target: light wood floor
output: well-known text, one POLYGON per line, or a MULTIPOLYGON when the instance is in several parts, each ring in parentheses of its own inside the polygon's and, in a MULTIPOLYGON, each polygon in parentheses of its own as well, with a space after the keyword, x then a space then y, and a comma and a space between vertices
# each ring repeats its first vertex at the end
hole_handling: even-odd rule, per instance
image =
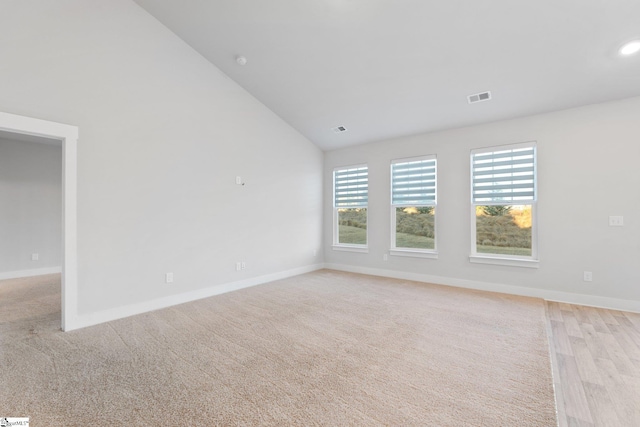
POLYGON ((589 426, 640 426, 640 314, 551 302, 547 302, 547 310, 551 335, 550 343, 560 427, 589 426))

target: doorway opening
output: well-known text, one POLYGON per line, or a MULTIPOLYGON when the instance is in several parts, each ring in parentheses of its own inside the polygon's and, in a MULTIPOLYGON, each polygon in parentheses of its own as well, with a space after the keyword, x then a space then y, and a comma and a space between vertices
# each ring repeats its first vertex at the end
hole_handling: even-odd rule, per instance
POLYGON ((24 141, 39 142, 49 140, 61 141, 62 149, 62 251, 61 274, 61 327, 63 331, 79 328, 78 318, 77 299, 78 294, 77 273, 77 150, 78 128, 74 126, 22 116, 0 112, 0 134, 17 141, 24 141))

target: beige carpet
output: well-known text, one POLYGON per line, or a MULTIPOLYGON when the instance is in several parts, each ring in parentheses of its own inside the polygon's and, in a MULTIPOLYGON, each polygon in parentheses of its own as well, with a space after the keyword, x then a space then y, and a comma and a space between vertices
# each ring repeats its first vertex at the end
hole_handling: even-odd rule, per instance
POLYGON ((552 426, 556 425, 552 383, 542 300, 538 300, 324 270, 69 333, 59 332, 59 277, 49 276, 0 282, 0 416, 30 417, 31 425, 98 426, 126 425, 137 426, 258 426, 316 425, 333 426, 552 426))

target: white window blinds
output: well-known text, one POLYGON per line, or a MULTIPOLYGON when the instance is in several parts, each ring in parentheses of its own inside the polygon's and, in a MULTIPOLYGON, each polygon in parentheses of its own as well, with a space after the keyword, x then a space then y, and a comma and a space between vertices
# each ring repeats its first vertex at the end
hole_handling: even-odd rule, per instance
POLYGON ((367 207, 368 201, 368 166, 359 166, 354 168, 334 170, 334 206, 337 208, 348 208, 367 207))
POLYGON ((472 152, 471 160, 472 178, 472 201, 476 204, 495 205, 531 202, 536 200, 536 146, 530 144, 526 146, 520 145, 512 148, 500 149, 496 148, 492 151, 478 151, 472 152))
POLYGON ((400 206, 435 205, 436 201, 436 157, 426 157, 413 160, 399 160, 393 161, 391 166, 392 188, 392 204, 400 206))

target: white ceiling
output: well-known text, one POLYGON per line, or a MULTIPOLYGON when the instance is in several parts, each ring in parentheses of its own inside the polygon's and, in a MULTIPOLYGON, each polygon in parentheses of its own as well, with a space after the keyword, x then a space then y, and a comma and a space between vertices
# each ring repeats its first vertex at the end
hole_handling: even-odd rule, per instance
POLYGON ((134 0, 259 100, 321 148, 327 150, 405 135, 470 125, 640 95, 640 55, 621 59, 616 52, 623 42, 640 37, 640 0, 447 0, 134 0), (492 92, 493 100, 472 105, 467 104, 467 95, 488 90, 492 92), (236 55, 245 55, 249 62, 243 67, 235 62, 236 55), (330 129, 342 125, 348 132, 337 134, 330 129))

